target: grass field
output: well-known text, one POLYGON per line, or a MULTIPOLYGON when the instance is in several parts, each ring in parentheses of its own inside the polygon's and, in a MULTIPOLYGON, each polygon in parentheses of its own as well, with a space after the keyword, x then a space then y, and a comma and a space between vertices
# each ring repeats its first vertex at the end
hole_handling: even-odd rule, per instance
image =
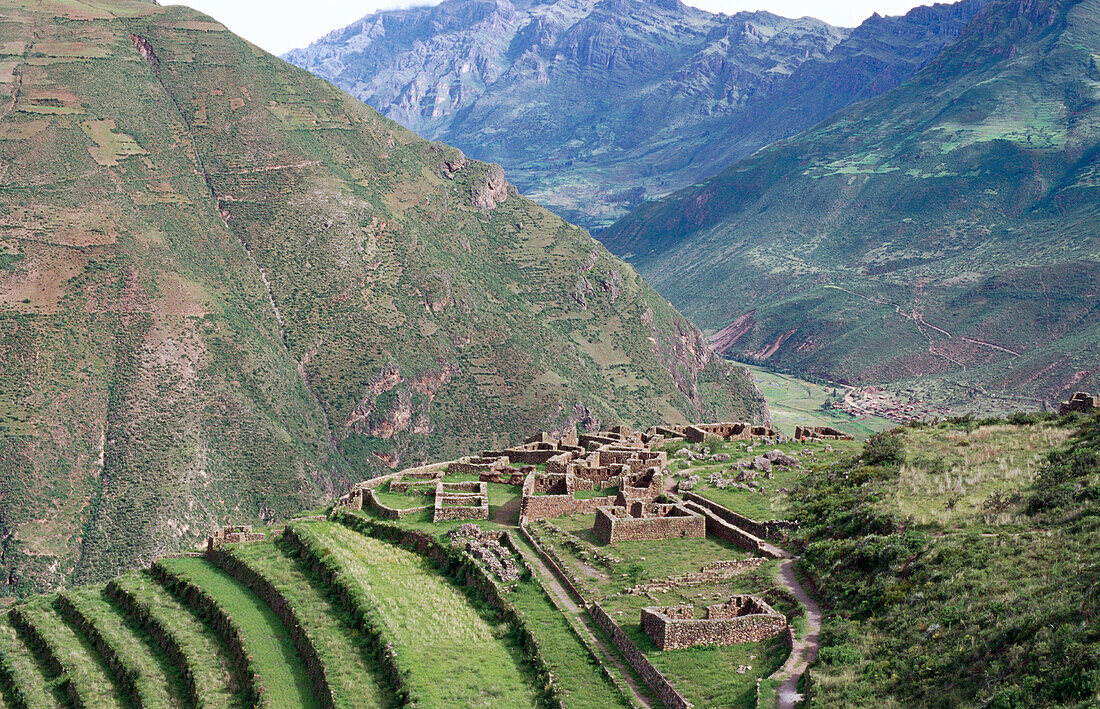
POLYGON ((318 707, 319 703, 312 691, 304 665, 284 625, 271 609, 254 593, 203 558, 176 558, 159 561, 165 568, 208 593, 235 622, 240 629, 245 649, 252 657, 265 692, 276 707, 318 707))
POLYGON ((359 534, 333 523, 304 523, 297 526, 312 537, 331 554, 346 574, 361 587, 371 606, 369 615, 385 627, 387 635, 394 639, 394 651, 419 707, 477 706, 508 707, 533 707, 537 693, 520 667, 522 657, 519 648, 503 635, 507 628, 491 626, 461 591, 441 577, 427 560, 403 548, 359 534))
POLYGON ((788 435, 793 435, 795 426, 832 426, 859 439, 864 439, 880 431, 895 427, 897 423, 886 418, 876 417, 856 418, 841 411, 823 408, 834 388, 843 393, 844 387, 819 384, 800 379, 792 375, 773 372, 755 365, 739 363, 748 370, 767 402, 772 418, 773 427, 788 435))

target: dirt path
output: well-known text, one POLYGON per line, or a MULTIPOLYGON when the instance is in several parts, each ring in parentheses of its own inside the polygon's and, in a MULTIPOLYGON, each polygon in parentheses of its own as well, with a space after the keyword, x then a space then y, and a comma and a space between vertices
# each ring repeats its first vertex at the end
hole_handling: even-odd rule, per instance
POLYGON ((793 709, 802 699, 802 695, 797 692, 797 682, 816 658, 820 645, 821 613, 818 605, 805 590, 797 579, 794 568, 795 559, 789 558, 780 562, 779 581, 796 596, 806 609, 807 617, 807 631, 804 637, 794 641, 790 656, 781 668, 771 675, 770 679, 779 680, 778 695, 780 709, 793 709))
POLYGON ((619 669, 620 673, 638 702, 649 709, 655 709, 660 706, 652 701, 646 692, 635 679, 631 670, 618 653, 611 650, 593 628, 591 619, 586 609, 582 608, 569 593, 537 553, 523 553, 524 558, 529 562, 539 575, 541 580, 560 611, 579 621, 579 628, 584 634, 590 645, 598 650, 601 662, 606 666, 613 664, 619 669))

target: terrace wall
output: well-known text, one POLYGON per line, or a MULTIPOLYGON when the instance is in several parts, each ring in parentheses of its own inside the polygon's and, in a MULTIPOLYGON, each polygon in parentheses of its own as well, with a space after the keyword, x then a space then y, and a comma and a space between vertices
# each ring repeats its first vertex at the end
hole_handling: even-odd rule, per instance
POLYGON ((597 624, 610 635, 615 645, 654 694, 669 709, 691 709, 694 705, 676 689, 669 681, 648 659, 637 647, 630 638, 602 607, 594 601, 589 607, 589 612, 597 624))
POLYGON ((735 512, 695 493, 689 491, 682 494, 683 498, 707 509, 727 522, 744 530, 757 537, 768 539, 783 539, 787 530, 798 528, 798 522, 789 520, 777 520, 757 521, 735 512))
POLYGON ((522 497, 520 512, 520 519, 522 523, 541 519, 545 519, 577 514, 594 514, 598 508, 614 504, 615 497, 609 496, 586 499, 578 499, 571 495, 532 495, 522 497))

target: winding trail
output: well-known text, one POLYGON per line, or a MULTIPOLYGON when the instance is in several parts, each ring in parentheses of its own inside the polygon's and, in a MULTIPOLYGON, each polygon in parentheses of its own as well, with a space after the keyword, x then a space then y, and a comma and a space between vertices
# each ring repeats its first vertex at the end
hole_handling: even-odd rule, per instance
POLYGON ((802 695, 797 692, 798 681, 815 659, 820 648, 821 612, 819 606, 805 590, 798 580, 794 567, 796 558, 789 557, 780 562, 779 580, 785 588, 791 591, 807 610, 807 631, 804 637, 794 640, 790 655, 782 667, 771 675, 770 679, 780 681, 777 691, 780 709, 793 709, 802 699, 802 695))

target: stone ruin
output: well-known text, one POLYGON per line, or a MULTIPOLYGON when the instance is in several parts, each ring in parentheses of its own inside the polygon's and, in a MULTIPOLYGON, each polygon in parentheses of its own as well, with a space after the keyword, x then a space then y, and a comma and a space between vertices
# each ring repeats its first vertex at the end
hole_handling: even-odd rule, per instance
POLYGON ((447 534, 453 545, 463 546, 473 557, 483 563, 489 571, 503 582, 508 583, 518 580, 520 572, 514 553, 501 543, 502 533, 491 532, 483 530, 475 524, 462 524, 447 534))
POLYGON ((726 440, 750 440, 756 438, 776 439, 782 437, 770 427, 742 422, 723 422, 707 424, 694 424, 683 426, 659 426, 651 429, 654 433, 662 435, 666 438, 671 439, 681 438, 693 443, 703 443, 707 437, 717 437, 726 440))
POLYGON ((716 645, 723 646, 762 641, 782 633, 787 628, 787 619, 758 597, 747 595, 738 595, 723 603, 706 607, 705 618, 696 618, 695 605, 686 605, 659 607, 646 607, 641 610, 641 622, 643 631, 652 639, 660 650, 672 650, 704 645, 716 645))
POLYGON ((794 435, 794 439, 799 441, 814 440, 854 440, 854 437, 839 430, 828 426, 796 426, 794 435))
POLYGON ((1077 392, 1067 401, 1061 402, 1058 411, 1059 415, 1064 415, 1075 412, 1086 413, 1090 413, 1100 408, 1100 395, 1094 396, 1086 392, 1077 392))
POLYGON ((645 502, 637 499, 626 506, 605 506, 597 508, 593 530, 597 537, 607 545, 622 541, 637 541, 676 538, 704 538, 706 534, 706 517, 688 508, 680 502, 645 502))
POLYGON ((266 535, 261 532, 254 532, 252 526, 248 525, 232 525, 222 527, 214 531, 211 536, 207 538, 207 548, 211 550, 217 545, 235 543, 249 543, 263 541, 266 535))
POLYGON ((447 483, 440 479, 436 483, 432 521, 436 522, 472 519, 489 519, 488 505, 487 482, 457 482, 447 483))

